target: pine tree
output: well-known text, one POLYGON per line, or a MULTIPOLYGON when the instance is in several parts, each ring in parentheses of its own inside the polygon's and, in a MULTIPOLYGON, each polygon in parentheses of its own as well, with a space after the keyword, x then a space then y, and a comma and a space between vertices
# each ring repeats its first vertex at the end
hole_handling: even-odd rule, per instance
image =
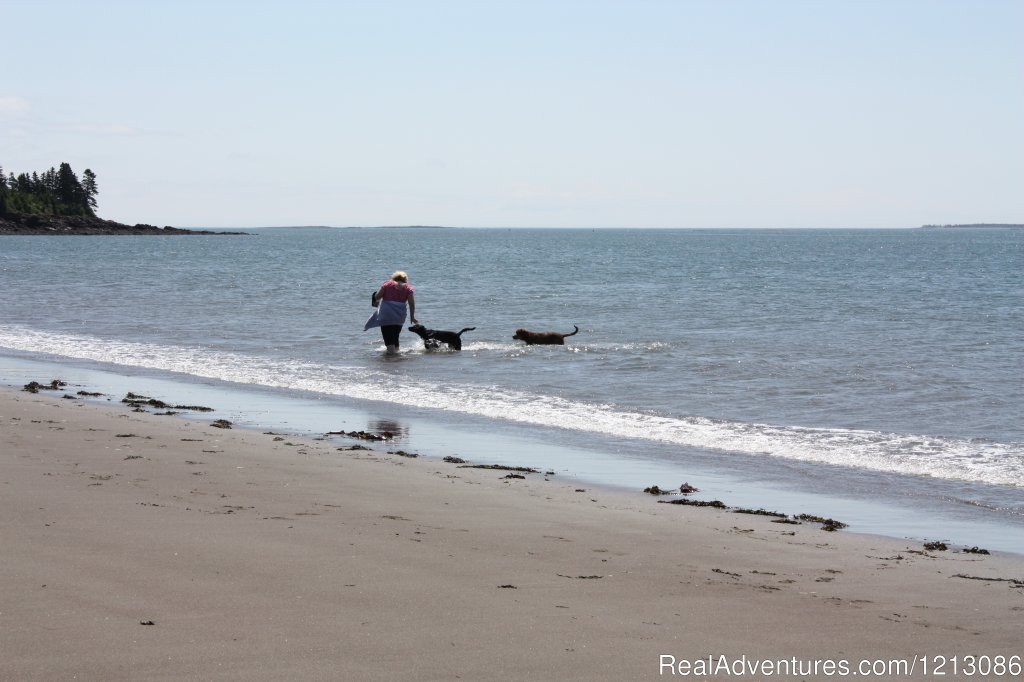
POLYGON ((83 173, 82 186, 86 196, 87 205, 91 212, 97 208, 96 196, 98 192, 96 177, 92 170, 87 168, 83 173))
POLYGON ((57 175, 56 170, 52 167, 41 176, 42 183, 47 192, 56 192, 57 175))
POLYGON ((81 206, 85 204, 84 198, 85 193, 77 177, 68 163, 65 162, 60 164, 60 168, 57 172, 56 185, 55 189, 58 201, 63 204, 68 208, 81 206))

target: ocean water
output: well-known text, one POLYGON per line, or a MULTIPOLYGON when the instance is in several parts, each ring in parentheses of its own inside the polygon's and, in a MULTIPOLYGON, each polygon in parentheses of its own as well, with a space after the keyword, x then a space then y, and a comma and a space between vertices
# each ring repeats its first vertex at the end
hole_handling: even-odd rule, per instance
POLYGON ((632 488, 693 482, 709 498, 764 508, 817 504, 813 512, 844 519, 854 529, 1024 550, 1024 231, 1005 229, 922 230, 584 230, 384 228, 372 229, 265 228, 249 236, 102 237, 5 237, 0 240, 0 356, 0 379, 21 380, 17 362, 53 362, 130 381, 167 380, 229 394, 238 414, 259 421, 281 411, 308 432, 390 425, 402 442, 425 453, 531 464, 596 483, 632 488), (404 331, 400 355, 387 358, 378 330, 361 331, 370 310, 369 294, 396 269, 406 270, 416 290, 417 318, 430 329, 468 328, 462 352, 426 352, 417 336, 404 331), (527 346, 511 338, 515 329, 570 331, 580 329, 564 346, 527 346))

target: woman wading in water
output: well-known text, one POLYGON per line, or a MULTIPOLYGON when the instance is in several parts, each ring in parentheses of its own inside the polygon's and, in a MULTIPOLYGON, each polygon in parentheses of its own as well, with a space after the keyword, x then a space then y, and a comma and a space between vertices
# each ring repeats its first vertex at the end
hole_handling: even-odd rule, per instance
POLYGON ((408 275, 402 271, 397 271, 372 294, 371 302, 377 308, 364 325, 364 331, 375 326, 380 327, 387 354, 396 354, 400 347, 399 336, 406 319, 406 310, 408 305, 409 316, 414 325, 418 323, 415 313, 414 289, 408 282, 408 275))

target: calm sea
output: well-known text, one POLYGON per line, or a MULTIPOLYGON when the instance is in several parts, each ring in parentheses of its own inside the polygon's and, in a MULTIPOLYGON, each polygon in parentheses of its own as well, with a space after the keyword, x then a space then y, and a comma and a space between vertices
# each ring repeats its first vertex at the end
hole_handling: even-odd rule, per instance
POLYGON ((172 237, 5 237, 0 240, 0 363, 10 384, 23 379, 16 361, 47 362, 134 380, 164 380, 231 393, 236 416, 264 422, 275 409, 312 432, 389 425, 403 443, 429 454, 530 464, 583 480, 633 488, 691 483, 724 502, 845 518, 854 528, 1024 550, 1024 230, 575 230, 267 228, 252 236, 172 237), (371 292, 396 269, 406 270, 416 290, 418 319, 429 328, 456 330, 469 326, 462 353, 426 353, 417 337, 404 331, 402 354, 385 358, 378 330, 363 332, 371 292), (580 328, 564 347, 527 347, 511 338, 516 327, 568 332, 580 328))

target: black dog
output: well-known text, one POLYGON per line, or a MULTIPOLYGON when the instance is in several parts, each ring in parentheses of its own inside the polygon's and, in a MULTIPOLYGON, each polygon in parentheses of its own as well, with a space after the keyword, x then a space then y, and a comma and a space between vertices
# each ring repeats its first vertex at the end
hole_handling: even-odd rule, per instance
POLYGON ((427 329, 423 325, 418 324, 408 327, 408 330, 420 336, 423 340, 427 350, 435 350, 439 348, 441 343, 447 344, 450 349, 458 351, 462 349, 461 335, 468 331, 475 330, 475 327, 465 328, 458 332, 427 329))

